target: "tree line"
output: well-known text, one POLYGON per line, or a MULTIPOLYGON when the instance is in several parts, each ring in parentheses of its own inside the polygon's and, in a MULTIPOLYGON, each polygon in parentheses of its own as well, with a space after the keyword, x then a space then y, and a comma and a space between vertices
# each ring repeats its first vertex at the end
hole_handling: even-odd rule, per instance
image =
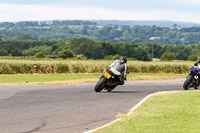
POLYGON ((130 43, 126 42, 113 42, 97 41, 87 38, 78 38, 59 40, 38 40, 24 39, 29 36, 22 36, 21 39, 15 38, 16 39, 0 37, 0 56, 34 56, 39 53, 45 55, 54 55, 58 56, 62 58, 68 58, 72 57, 76 55, 80 55, 89 59, 110 59, 114 56, 118 55, 119 56, 125 56, 131 59, 136 60, 150 61, 154 58, 161 58, 164 54, 168 53, 173 55, 173 59, 180 60, 187 60, 189 56, 194 55, 197 57, 200 56, 200 44, 188 45, 189 46, 181 45, 171 45, 167 44, 163 45, 160 45, 154 42, 134 42, 130 43))
POLYGON ((200 27, 179 27, 175 23, 173 27, 169 27, 149 26, 140 26, 118 25, 98 25, 94 22, 77 20, 67 21, 49 21, 39 22, 35 21, 31 22, 22 22, 14 23, 8 22, 0 23, 0 35, 5 37, 14 38, 19 38, 25 34, 27 34, 34 40, 48 40, 71 39, 75 38, 86 37, 96 41, 122 42, 130 42, 128 43, 137 42, 146 42, 150 40, 158 44, 177 44, 175 45, 181 44, 185 45, 196 44, 200 42, 200 27))

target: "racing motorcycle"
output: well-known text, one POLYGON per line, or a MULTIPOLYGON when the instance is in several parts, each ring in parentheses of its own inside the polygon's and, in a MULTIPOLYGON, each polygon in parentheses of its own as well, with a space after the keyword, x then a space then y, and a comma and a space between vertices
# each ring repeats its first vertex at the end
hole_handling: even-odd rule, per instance
POLYGON ((186 91, 187 90, 193 87, 195 88, 193 89, 198 89, 200 84, 200 72, 199 74, 200 70, 200 65, 196 66, 191 67, 190 71, 187 77, 186 78, 185 83, 184 81, 183 87, 186 91))
POLYGON ((117 82, 117 78, 116 80, 115 76, 116 78, 116 74, 121 76, 122 77, 124 76, 122 75, 124 74, 120 73, 111 67, 111 68, 108 69, 104 71, 104 72, 100 78, 100 79, 97 83, 94 89, 96 92, 101 92, 103 89, 109 91, 107 92, 111 92, 116 86, 117 88, 117 85, 111 85, 116 82, 117 82))

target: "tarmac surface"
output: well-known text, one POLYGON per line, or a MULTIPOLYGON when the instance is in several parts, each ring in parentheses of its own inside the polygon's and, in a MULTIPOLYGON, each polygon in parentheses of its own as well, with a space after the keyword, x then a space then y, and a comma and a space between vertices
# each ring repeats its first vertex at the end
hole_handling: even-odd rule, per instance
POLYGON ((119 86, 111 92, 103 91, 100 93, 96 93, 94 90, 95 83, 76 84, 70 85, 30 85, 0 86, 0 132, 5 133, 81 133, 104 125, 116 119, 117 113, 128 113, 130 109, 134 106, 146 96, 152 93, 160 91, 183 90, 182 86, 185 79, 171 79, 169 80, 149 80, 131 81, 127 81, 124 86, 119 86))

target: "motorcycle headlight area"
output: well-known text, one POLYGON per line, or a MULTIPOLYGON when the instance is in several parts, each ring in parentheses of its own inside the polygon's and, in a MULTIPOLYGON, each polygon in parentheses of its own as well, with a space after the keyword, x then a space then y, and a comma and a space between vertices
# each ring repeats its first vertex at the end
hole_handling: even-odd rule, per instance
POLYGON ((197 75, 195 75, 194 78, 197 79, 200 77, 197 75))

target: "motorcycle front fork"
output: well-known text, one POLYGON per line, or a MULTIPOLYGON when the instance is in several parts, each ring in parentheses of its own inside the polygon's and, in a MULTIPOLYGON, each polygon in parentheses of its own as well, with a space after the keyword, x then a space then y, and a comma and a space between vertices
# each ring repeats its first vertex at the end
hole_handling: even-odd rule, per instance
POLYGON ((198 89, 199 87, 200 79, 194 79, 193 85, 195 89, 198 89))

